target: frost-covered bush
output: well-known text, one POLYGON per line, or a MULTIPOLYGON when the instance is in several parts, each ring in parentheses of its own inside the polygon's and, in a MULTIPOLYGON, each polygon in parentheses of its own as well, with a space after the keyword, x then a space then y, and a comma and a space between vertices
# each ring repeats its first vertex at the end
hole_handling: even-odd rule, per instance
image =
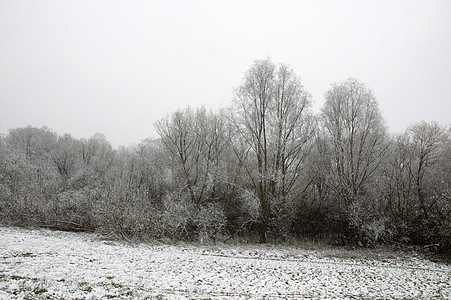
POLYGON ((227 220, 222 206, 216 203, 210 203, 200 208, 200 209, 197 215, 196 224, 198 228, 198 238, 201 243, 205 242, 214 241, 221 235, 223 234, 226 226, 227 220))
POLYGON ((108 195, 99 202, 96 209, 96 214, 98 225, 98 231, 107 234, 129 238, 146 238, 154 236, 155 227, 156 211, 151 201, 125 193, 117 193, 108 195))
POLYGON ((374 245, 391 241, 394 231, 390 224, 391 222, 390 218, 381 214, 381 212, 373 207, 360 203, 355 202, 348 208, 349 223, 356 230, 357 234, 355 242, 359 243, 363 243, 367 245, 374 245))
POLYGON ((90 231, 94 230, 95 226, 93 206, 93 199, 90 198, 90 191, 78 190, 80 191, 65 191, 58 194, 41 205, 40 208, 43 221, 42 221, 46 227, 52 227, 57 229, 81 231, 90 231))
POLYGON ((271 234, 276 241, 280 241, 282 242, 287 240, 292 237, 291 229, 292 221, 295 216, 295 205, 286 199, 274 199, 272 207, 272 227, 270 231, 271 234))
POLYGON ((244 213, 248 216, 250 222, 251 221, 257 222, 258 221, 261 214, 261 208, 259 200, 252 192, 246 190, 242 195, 241 199, 242 201, 242 208, 244 213))
POLYGON ((158 229, 158 236, 165 237, 176 239, 190 238, 193 236, 195 228, 195 223, 193 217, 195 214, 195 207, 187 197, 173 193, 166 196, 163 200, 163 206, 159 216, 159 221, 157 225, 158 229))
POLYGON ((6 222, 9 217, 11 216, 11 212, 12 206, 11 208, 12 202, 12 194, 8 186, 7 185, 0 182, 0 217, 2 220, 2 222, 6 222))

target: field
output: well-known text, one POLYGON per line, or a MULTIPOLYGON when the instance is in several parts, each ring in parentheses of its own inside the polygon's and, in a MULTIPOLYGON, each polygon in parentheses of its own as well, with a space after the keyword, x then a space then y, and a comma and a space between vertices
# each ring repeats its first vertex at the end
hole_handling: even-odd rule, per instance
POLYGON ((5 227, 0 227, 0 299, 97 299, 120 298, 183 299, 187 298, 204 299, 246 299, 250 298, 287 299, 312 298, 317 299, 332 298, 349 299, 398 298, 451 299, 451 265, 431 262, 418 255, 366 250, 364 251, 323 248, 307 250, 291 246, 251 245, 230 245, 208 246, 186 244, 130 243, 107 240, 96 234, 59 232, 47 230, 33 230, 5 227))

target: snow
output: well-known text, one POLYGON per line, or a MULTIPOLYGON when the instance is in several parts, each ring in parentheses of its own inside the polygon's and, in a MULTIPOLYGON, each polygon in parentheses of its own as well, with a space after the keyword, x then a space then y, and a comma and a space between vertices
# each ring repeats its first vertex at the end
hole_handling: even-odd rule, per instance
POLYGON ((413 255, 366 255, 369 253, 346 252, 342 250, 307 250, 285 246, 232 245, 208 246, 181 244, 176 245, 148 244, 136 244, 107 240, 95 234, 61 232, 46 230, 33 230, 5 227, 0 227, 0 299, 55 298, 73 299, 124 298, 162 298, 177 299, 194 298, 237 299, 260 298, 282 299, 291 298, 313 298, 317 299, 334 298, 430 298, 451 299, 451 266, 432 262, 413 255))

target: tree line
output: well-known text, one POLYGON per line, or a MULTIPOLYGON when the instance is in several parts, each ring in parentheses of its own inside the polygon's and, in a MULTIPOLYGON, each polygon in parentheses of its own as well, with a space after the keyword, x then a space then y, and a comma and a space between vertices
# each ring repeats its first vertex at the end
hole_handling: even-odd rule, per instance
POLYGON ((389 134, 373 92, 360 81, 353 79, 333 83, 325 95, 325 102, 320 113, 315 115, 311 110, 311 98, 292 69, 285 65, 277 65, 270 60, 260 60, 255 62, 245 74, 241 85, 234 90, 234 99, 229 107, 218 111, 208 110, 204 107, 180 109, 156 122, 155 126, 160 138, 142 140, 137 146, 114 149, 101 133, 87 139, 77 139, 68 134, 58 135, 48 128, 12 128, 6 136, 0 136, 0 215, 3 223, 24 226, 39 226, 65 230, 95 231, 130 238, 150 239, 161 238, 208 241, 236 237, 263 243, 284 241, 295 238, 318 240, 341 245, 357 244, 370 246, 378 244, 417 245, 433 246, 442 251, 450 251, 451 242, 451 128, 434 123, 418 122, 399 134, 389 134))

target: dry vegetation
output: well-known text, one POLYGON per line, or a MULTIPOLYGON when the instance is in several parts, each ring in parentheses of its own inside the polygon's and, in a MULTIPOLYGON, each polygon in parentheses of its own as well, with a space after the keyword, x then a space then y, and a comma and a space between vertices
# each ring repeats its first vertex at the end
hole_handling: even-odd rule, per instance
POLYGON ((107 240, 97 234, 73 233, 44 230, 30 230, 0 226, 0 299, 107 299, 111 298, 134 299, 180 299, 193 298, 238 299, 260 298, 282 299, 291 298, 390 299, 446 299, 451 297, 451 270, 448 264, 430 262, 418 255, 381 251, 351 251, 323 246, 313 251, 291 246, 257 245, 232 245, 220 244, 213 246, 179 243, 171 245, 156 243, 130 243, 107 240))

